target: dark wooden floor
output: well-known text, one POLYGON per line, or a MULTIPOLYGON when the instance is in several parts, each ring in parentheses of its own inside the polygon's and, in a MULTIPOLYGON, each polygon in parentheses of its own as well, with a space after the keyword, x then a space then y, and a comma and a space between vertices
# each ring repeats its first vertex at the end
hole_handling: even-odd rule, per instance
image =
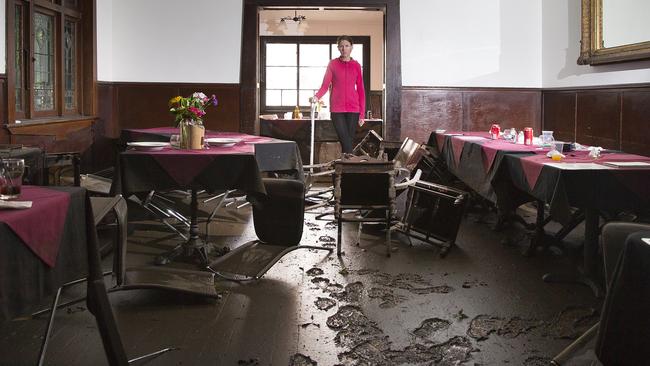
MULTIPOLYGON (((176 365, 431 365, 543 365, 598 319, 599 302, 585 286, 567 284, 546 284, 540 278, 548 271, 572 271, 576 268, 566 256, 543 251, 532 257, 522 257, 520 245, 508 246, 501 243, 506 236, 520 236, 524 233, 518 226, 495 233, 485 221, 495 220, 470 212, 462 222, 457 245, 445 259, 440 258, 436 247, 416 242, 410 248, 404 236, 394 235, 395 250, 390 258, 386 258, 382 233, 364 232, 360 246, 353 245, 357 225, 345 224, 344 255, 341 259, 322 251, 302 250, 291 252, 259 281, 241 285, 219 281, 220 301, 156 290, 137 290, 112 293, 110 297, 127 352, 131 358, 169 346, 178 348, 145 364, 176 365)), ((50 365, 101 365, 106 363, 96 325, 83 302, 57 312, 55 328, 46 361, 50 365)), ((35 365, 45 318, 5 322, 0 325, 0 365, 35 365)), ((156 225, 138 225, 129 238, 129 265, 150 263, 153 255, 174 245, 179 239, 156 225)), ((249 208, 225 210, 211 230, 214 240, 234 247, 254 238, 249 208)), ((336 227, 307 215, 303 244, 329 244, 336 235, 336 227)), ((579 241, 580 227, 569 239, 579 241)), ((110 257, 104 263, 110 267, 110 257)))

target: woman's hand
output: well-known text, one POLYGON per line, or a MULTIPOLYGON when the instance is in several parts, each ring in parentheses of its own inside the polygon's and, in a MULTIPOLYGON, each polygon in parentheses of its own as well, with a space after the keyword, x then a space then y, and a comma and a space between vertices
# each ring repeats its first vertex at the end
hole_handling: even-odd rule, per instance
POLYGON ((319 101, 318 97, 314 96, 309 98, 310 103, 319 103, 319 101))
POLYGON ((361 128, 365 123, 365 120, 363 118, 359 118, 358 124, 361 128))

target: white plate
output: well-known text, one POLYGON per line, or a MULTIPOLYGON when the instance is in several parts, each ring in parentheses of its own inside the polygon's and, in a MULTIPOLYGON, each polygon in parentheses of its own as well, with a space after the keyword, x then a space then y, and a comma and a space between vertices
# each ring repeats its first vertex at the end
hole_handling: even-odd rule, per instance
POLYGON ((152 151, 156 151, 164 149, 162 148, 171 147, 170 143, 166 142, 127 142, 127 146, 130 147, 137 149, 135 150, 152 151))
POLYGON ((215 146, 228 147, 233 146, 241 141, 240 139, 232 138, 221 138, 216 137, 212 138, 208 138, 204 140, 211 146, 215 146))

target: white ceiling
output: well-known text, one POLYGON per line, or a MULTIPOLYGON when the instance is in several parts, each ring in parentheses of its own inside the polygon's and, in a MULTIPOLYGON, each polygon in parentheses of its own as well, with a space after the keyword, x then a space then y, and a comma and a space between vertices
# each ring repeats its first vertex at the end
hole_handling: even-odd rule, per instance
POLYGON ((297 10, 298 14, 306 17, 306 22, 314 22, 347 21, 362 24, 382 24, 383 20, 383 12, 378 10, 309 10, 285 9, 281 10, 264 10, 260 11, 260 22, 272 24, 279 21, 283 17, 289 16, 294 17, 294 10, 297 10))

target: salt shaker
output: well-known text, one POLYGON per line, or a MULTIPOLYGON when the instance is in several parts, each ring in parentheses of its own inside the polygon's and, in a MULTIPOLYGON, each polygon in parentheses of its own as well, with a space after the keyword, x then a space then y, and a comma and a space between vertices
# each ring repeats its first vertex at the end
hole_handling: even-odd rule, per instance
POLYGON ((516 143, 519 144, 523 144, 524 142, 524 133, 523 131, 519 131, 518 135, 517 133, 516 143))

